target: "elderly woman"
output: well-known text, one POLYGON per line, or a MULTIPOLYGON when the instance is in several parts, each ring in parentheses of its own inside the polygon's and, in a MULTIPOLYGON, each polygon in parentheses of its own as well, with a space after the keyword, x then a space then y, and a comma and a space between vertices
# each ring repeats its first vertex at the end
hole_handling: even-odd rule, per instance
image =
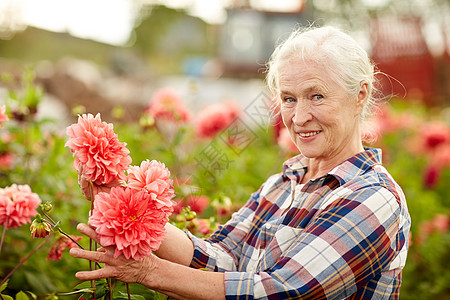
MULTIPOLYGON (((268 65, 267 81, 279 104, 282 119, 301 154, 286 161, 281 173, 271 176, 237 213, 208 239, 203 240, 167 224, 167 236, 156 255, 137 261, 128 260, 123 257, 113 258, 113 249, 108 248, 95 252, 71 249, 71 256, 105 263, 105 268, 93 271, 77 272, 76 277, 84 280, 113 277, 125 282, 136 282, 176 298, 207 299, 398 299, 402 272, 407 255, 410 220, 404 195, 400 187, 381 164, 381 150, 363 147, 361 136, 362 125, 374 102, 372 98, 374 69, 366 52, 348 35, 332 27, 325 27, 295 32, 275 50, 268 65)), ((81 223, 78 228, 83 233, 95 239, 95 230, 81 223)))

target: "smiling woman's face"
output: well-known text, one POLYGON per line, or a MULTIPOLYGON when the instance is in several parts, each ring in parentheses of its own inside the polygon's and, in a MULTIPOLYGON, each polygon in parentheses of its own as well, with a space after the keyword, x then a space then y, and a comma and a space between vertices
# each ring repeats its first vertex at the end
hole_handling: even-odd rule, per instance
POLYGON ((278 85, 280 93, 281 113, 284 124, 288 129, 293 140, 302 154, 309 158, 326 161, 335 165, 361 151, 362 147, 359 126, 359 116, 362 108, 362 104, 367 96, 367 90, 363 84, 359 95, 350 96, 346 90, 333 79, 323 66, 319 66, 315 63, 297 59, 293 59, 280 67, 278 85))

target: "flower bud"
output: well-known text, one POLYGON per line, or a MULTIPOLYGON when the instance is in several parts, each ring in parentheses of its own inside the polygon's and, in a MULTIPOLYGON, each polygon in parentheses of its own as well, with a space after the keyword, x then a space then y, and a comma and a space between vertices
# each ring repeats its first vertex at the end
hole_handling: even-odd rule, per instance
POLYGON ((184 208, 183 211, 186 221, 191 221, 196 218, 196 212, 191 210, 190 206, 188 206, 184 208))
POLYGON ((30 227, 31 234, 33 238, 43 238, 47 236, 48 236, 51 231, 51 227, 47 222, 43 220, 39 217, 35 218, 37 219, 34 219, 30 227))
POLYGON ((51 203, 52 202, 46 202, 42 204, 41 203, 41 207, 43 211, 47 213, 51 211, 53 207, 51 203))

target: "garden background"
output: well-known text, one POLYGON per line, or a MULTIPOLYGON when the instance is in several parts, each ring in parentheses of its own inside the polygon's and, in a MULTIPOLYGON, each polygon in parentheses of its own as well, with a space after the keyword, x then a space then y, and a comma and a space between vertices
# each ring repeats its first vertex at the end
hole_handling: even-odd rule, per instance
MULTIPOLYGON (((68 235, 77 235, 76 223, 87 222, 90 205, 83 197, 78 186, 72 155, 66 145, 65 127, 77 121, 77 115, 85 113, 100 114, 103 120, 113 124, 120 141, 126 143, 134 164, 147 159, 162 161, 171 170, 178 206, 170 221, 200 236, 206 236, 219 224, 226 221, 270 175, 280 171, 282 162, 295 153, 278 119, 270 117, 270 98, 263 81, 264 64, 279 37, 284 37, 295 26, 305 26, 313 22, 317 24, 337 24, 349 30, 367 49, 380 70, 388 74, 379 77, 380 96, 385 98, 373 120, 374 141, 369 145, 382 148, 384 164, 405 191, 412 220, 412 232, 409 256, 403 275, 401 299, 450 299, 450 234, 449 230, 450 202, 450 4, 444 0, 396 0, 277 1, 276 7, 271 1, 166 1, 124 1, 131 20, 128 35, 120 41, 108 41, 94 36, 105 16, 114 12, 109 6, 98 7, 92 3, 80 10, 77 21, 93 25, 87 33, 79 34, 67 19, 63 32, 56 32, 29 25, 26 7, 32 2, 8 0, 0 3, 0 105, 5 105, 8 120, 0 127, 0 189, 14 184, 29 185, 42 201, 52 202, 51 216, 68 235), (162 103, 159 109, 151 108, 150 103, 162 103)), ((89 283, 79 283, 74 276, 76 271, 87 268, 87 263, 72 259, 64 249, 70 244, 56 232, 10 276, 2 297, 52 299, 79 299, 83 293, 63 294, 90 287, 89 283)), ((28 224, 15 228, 0 227, 4 238, 0 254, 0 281, 44 240, 31 237, 28 224)), ((160 299, 161 295, 134 285, 129 286, 134 299, 160 299)), ((62 7, 54 6, 45 10, 48 18, 61 19, 62 7)), ((123 287, 118 282, 113 299, 128 299, 123 287)), ((65 11, 73 9, 70 1, 66 1, 65 11)), ((89 242, 85 237, 78 242, 86 247, 89 242)), ((40 1, 43 7, 52 1, 40 1)))

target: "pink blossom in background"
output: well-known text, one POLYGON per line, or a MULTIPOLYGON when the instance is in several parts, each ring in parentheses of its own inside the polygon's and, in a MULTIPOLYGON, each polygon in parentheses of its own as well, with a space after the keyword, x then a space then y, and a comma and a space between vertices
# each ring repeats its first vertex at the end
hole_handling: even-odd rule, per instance
POLYGON ((207 106, 201 110, 197 116, 195 125, 196 129, 197 135, 202 138, 213 138, 220 132, 230 125, 240 114, 240 110, 238 106, 231 102, 227 102, 223 103, 212 104, 207 106))
POLYGON ((444 214, 436 214, 432 220, 432 225, 433 223, 434 230, 442 234, 444 234, 449 230, 450 222, 449 216, 444 214))
POLYGON ((441 173, 441 167, 437 166, 433 164, 429 164, 424 170, 423 177, 423 182, 425 187, 431 189, 436 187, 439 182, 440 177, 441 173))
POLYGON ((175 204, 173 208, 173 214, 176 215, 180 214, 185 206, 183 200, 175 200, 175 204))
POLYGON ((210 234, 211 232, 211 225, 209 220, 207 219, 194 219, 192 222, 195 224, 196 228, 197 231, 201 234, 205 236, 210 234))
POLYGON ((175 204, 172 200, 175 196, 172 179, 170 179, 170 173, 169 169, 165 167, 164 163, 159 162, 155 160, 150 161, 146 160, 141 162, 141 166, 130 166, 127 172, 128 174, 127 179, 129 187, 136 190, 143 190, 150 194, 152 201, 154 201, 156 208, 161 209, 166 214, 167 218, 172 214, 175 204))
POLYGON ((99 185, 107 184, 116 179, 125 179, 125 174, 124 172, 132 161, 125 143, 119 142, 118 137, 113 130, 113 125, 102 121, 99 113, 95 117, 91 114, 84 114, 78 118, 78 123, 69 126, 66 130, 69 139, 65 145, 72 151, 75 158, 74 164, 77 169, 80 163, 83 165, 83 174, 89 180, 99 185))
POLYGON ((190 206, 191 210, 195 212, 199 215, 201 215, 208 206, 210 201, 209 197, 204 195, 190 195, 186 197, 186 201, 185 202, 190 206))
POLYGON ((178 123, 184 123, 190 121, 190 112, 184 104, 182 99, 176 92, 171 89, 167 88, 162 88, 154 93, 153 97, 148 107, 145 111, 145 113, 151 116, 156 120, 160 119, 169 120, 178 123))
POLYGON ((31 218, 36 216, 38 207, 41 201, 38 195, 32 192, 30 187, 27 185, 18 185, 14 184, 10 186, 0 189, 0 217, 1 225, 6 225, 7 228, 15 228, 31 222, 31 218))
POLYGON ((282 127, 279 132, 279 137, 278 135, 277 141, 278 145, 284 150, 293 153, 299 153, 299 151, 294 142, 293 142, 288 129, 286 127, 282 127))
POLYGON ((429 153, 434 151, 439 145, 446 144, 450 144, 450 130, 449 126, 442 122, 433 122, 427 123, 422 126, 419 132, 420 138, 420 143, 424 151, 429 153))
POLYGON ((6 108, 5 105, 1 105, 3 106, 0 106, 0 128, 4 128, 3 127, 1 124, 9 120, 9 119, 5 112, 6 112, 6 108))
POLYGON ((127 259, 132 258, 136 260, 149 255, 154 251, 158 249, 165 235, 165 231, 164 227, 167 222, 166 214, 162 210, 157 208, 150 194, 143 190, 137 191, 131 188, 113 187, 109 193, 100 193, 95 196, 94 209, 88 223, 94 227, 102 246, 116 246, 114 257, 118 257, 122 253, 127 259))
POLYGON ((436 146, 435 150, 432 154, 431 159, 432 164, 433 164, 441 168, 443 168, 450 167, 450 142, 436 146))
POLYGON ((6 170, 10 170, 12 167, 14 159, 14 155, 11 153, 3 153, 5 154, 0 154, 0 169, 6 170))
MULTIPOLYGON (((48 253, 47 260, 56 260, 54 261, 60 260, 65 249, 70 249, 76 247, 78 247, 78 245, 72 241, 72 240, 65 236, 60 236, 55 242, 52 246, 48 253)), ((83 237, 74 235, 70 235, 70 237, 77 242, 83 237)))
POLYGON ((376 142, 381 136, 398 130, 415 128, 418 122, 417 118, 412 114, 408 112, 397 113, 393 111, 392 107, 386 104, 384 105, 380 105, 373 119, 371 119, 368 125, 369 128, 363 128, 362 132, 363 134, 363 139, 365 135, 369 138, 375 138, 374 142, 376 142))
POLYGON ((435 233, 445 234, 449 230, 450 226, 450 219, 448 215, 442 214, 436 214, 432 219, 422 222, 419 227, 419 231, 415 238, 415 242, 419 245, 423 244, 429 236, 435 233))

